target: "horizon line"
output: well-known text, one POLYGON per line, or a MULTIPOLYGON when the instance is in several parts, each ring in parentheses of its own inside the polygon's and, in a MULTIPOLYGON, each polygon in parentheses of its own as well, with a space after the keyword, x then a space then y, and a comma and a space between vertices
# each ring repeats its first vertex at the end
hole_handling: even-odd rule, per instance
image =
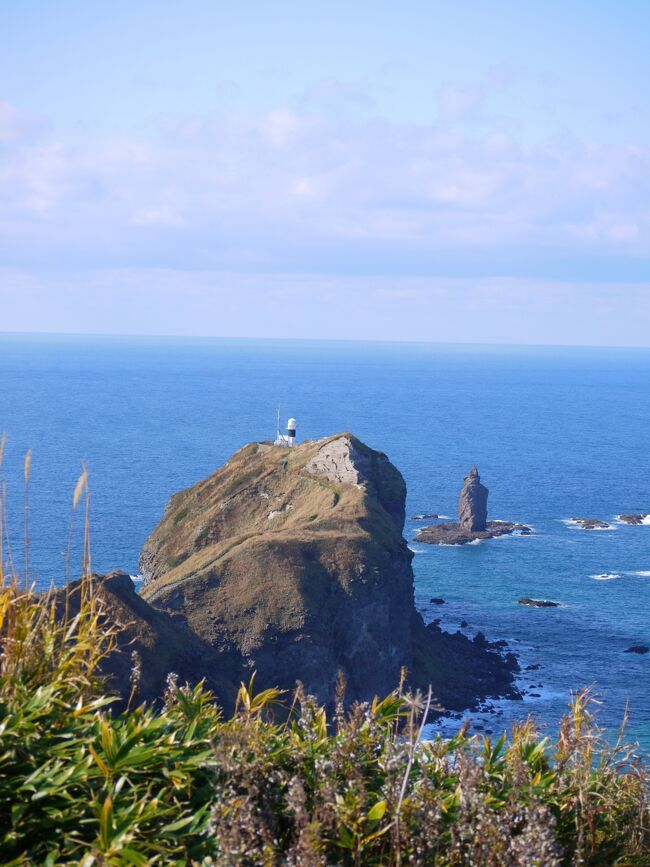
POLYGON ((502 342, 490 341, 472 341, 414 340, 387 338, 312 337, 256 336, 232 336, 209 334, 187 334, 122 332, 42 331, 0 331, 0 338, 9 337, 47 337, 94 338, 125 338, 151 340, 159 339, 166 340, 188 340, 246 342, 260 341, 265 342, 383 344, 407 346, 475 347, 561 349, 597 349, 650 350, 650 345, 626 344, 587 344, 502 342))

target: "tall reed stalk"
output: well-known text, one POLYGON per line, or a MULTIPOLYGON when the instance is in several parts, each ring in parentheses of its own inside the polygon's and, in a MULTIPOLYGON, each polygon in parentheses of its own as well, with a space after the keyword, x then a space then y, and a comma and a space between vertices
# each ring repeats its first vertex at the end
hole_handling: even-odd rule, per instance
POLYGON ((24 462, 24 506, 23 510, 24 528, 24 557, 25 583, 28 584, 30 579, 30 572, 29 551, 30 547, 29 530, 29 485, 31 473, 32 454, 32 450, 29 448, 25 455, 24 462))

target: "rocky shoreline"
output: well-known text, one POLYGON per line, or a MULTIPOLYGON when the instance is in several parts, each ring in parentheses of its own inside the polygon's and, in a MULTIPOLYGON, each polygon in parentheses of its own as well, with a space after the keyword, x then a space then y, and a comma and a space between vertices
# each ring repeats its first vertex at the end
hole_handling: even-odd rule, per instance
POLYGON ((500 521, 487 521, 484 530, 478 531, 467 531, 460 524, 448 523, 428 526, 419 531, 415 537, 415 541, 438 545, 462 545, 515 533, 522 535, 531 535, 531 528, 523 524, 500 521))

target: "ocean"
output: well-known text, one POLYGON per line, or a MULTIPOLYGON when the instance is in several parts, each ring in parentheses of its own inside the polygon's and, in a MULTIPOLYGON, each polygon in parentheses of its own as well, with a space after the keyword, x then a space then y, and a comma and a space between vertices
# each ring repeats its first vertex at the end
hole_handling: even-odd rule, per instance
MULTIPOLYGON (((618 726, 629 703, 629 734, 650 754, 650 657, 623 652, 630 646, 650 643, 650 527, 617 524, 617 514, 650 512, 650 350, 334 342, 0 335, 0 430, 8 434, 3 473, 8 487, 8 518, 15 566, 22 568, 23 457, 32 448, 29 512, 31 573, 41 588, 63 580, 73 490, 83 458, 90 472, 93 569, 103 572, 117 567, 136 575, 139 549, 161 515, 168 496, 210 474, 246 442, 274 437, 278 405, 284 418, 297 417, 299 441, 348 430, 389 456, 405 477, 408 490, 407 514, 432 513, 454 516, 463 478, 474 463, 490 491, 489 517, 528 523, 534 535, 506 537, 464 547, 435 547, 418 544, 415 534, 422 523, 408 519, 405 532, 414 553, 416 602, 426 619, 441 618, 442 627, 472 636, 480 629, 490 640, 505 639, 520 657, 521 677, 524 701, 500 701, 470 716, 478 731, 499 731, 531 713, 549 734, 566 708, 571 691, 591 685, 600 700, 599 720, 608 727, 618 726), (606 519, 609 530, 585 531, 566 523, 573 516, 606 519), (560 601, 559 608, 532 609, 516 603, 521 596, 560 601), (432 605, 433 596, 445 599, 444 605, 432 605)), ((74 563, 80 562, 80 516, 73 541, 74 563)), ((436 724, 443 732, 458 722, 436 724)))

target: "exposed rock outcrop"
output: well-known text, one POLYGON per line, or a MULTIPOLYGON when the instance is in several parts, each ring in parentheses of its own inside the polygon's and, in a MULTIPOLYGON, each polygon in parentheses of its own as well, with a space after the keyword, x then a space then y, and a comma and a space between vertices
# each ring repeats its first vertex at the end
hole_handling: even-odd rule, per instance
POLYGON ((602 530, 609 529, 610 527, 609 523, 600 519, 592 518, 582 518, 573 517, 569 520, 573 524, 584 530, 602 530))
MULTIPOLYGON (((182 683, 196 684, 201 680, 219 696, 220 703, 227 711, 232 708, 240 673, 235 661, 225 653, 216 653, 215 649, 190 630, 183 616, 162 611, 148 604, 137 592, 130 576, 119 571, 106 575, 92 577, 95 591, 102 607, 105 620, 118 628, 116 648, 102 664, 103 671, 109 678, 109 688, 126 703, 134 686, 133 671, 134 653, 138 655, 140 672, 132 698, 135 704, 155 701, 164 695, 168 673, 174 672, 182 683)), ((74 616, 79 610, 81 581, 71 584, 67 605, 69 615, 74 616)), ((61 616, 66 606, 66 590, 57 591, 57 607, 61 616)))
POLYGON ((560 603, 554 601, 542 599, 520 598, 518 600, 518 604, 531 607, 540 608, 555 608, 560 607, 560 603))
POLYGON ((460 495, 458 507, 458 517, 461 528, 472 533, 486 531, 488 490, 481 482, 477 467, 473 466, 464 481, 464 485, 460 495))
POLYGON ((630 525, 637 525, 650 524, 650 513, 642 513, 640 514, 623 514, 618 516, 618 519, 623 523, 630 525))
POLYGON ((523 524, 501 521, 487 521, 487 509, 488 489, 481 483, 477 467, 473 466, 464 481, 464 485, 459 498, 458 510, 459 522, 426 526, 417 533, 416 541, 439 545, 461 545, 515 533, 519 535, 531 535, 531 528, 523 524))
POLYGON ((461 709, 488 695, 517 694, 512 685, 513 657, 503 658, 493 646, 446 634, 434 625, 426 627, 413 602, 412 554, 402 536, 406 489, 401 475, 384 454, 370 449, 348 433, 317 442, 306 442, 290 450, 256 442, 245 447, 209 478, 171 497, 163 518, 144 546, 141 559, 144 599, 153 606, 181 614, 193 634, 225 659, 229 673, 233 665, 243 678, 257 670, 257 686, 292 689, 297 679, 324 704, 333 702, 339 670, 347 681, 347 700, 368 699, 396 688, 402 667, 408 668, 410 683, 421 688, 432 685, 439 709, 461 709))
POLYGON ((429 544, 446 545, 462 545, 473 542, 481 541, 515 533, 522 535, 528 535, 532 533, 531 528, 523 524, 500 521, 487 521, 485 530, 474 532, 463 529, 459 524, 447 523, 425 527, 416 536, 417 542, 424 542, 429 544))

